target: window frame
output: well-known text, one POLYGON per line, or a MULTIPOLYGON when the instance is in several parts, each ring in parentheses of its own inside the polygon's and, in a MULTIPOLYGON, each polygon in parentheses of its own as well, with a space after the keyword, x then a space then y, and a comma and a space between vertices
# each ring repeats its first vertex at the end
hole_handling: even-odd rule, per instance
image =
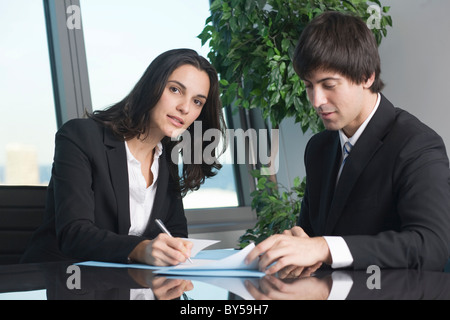
POLYGON ((92 107, 86 54, 82 24, 80 29, 74 28, 70 30, 67 26, 67 8, 74 5, 80 7, 80 0, 43 0, 45 18, 52 78, 57 124, 58 129, 67 121, 74 118, 80 118, 87 112, 92 112, 92 107))

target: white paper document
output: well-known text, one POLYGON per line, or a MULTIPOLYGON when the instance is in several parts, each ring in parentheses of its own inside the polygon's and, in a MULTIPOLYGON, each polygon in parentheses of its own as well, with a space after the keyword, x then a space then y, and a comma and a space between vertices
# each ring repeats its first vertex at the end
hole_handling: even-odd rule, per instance
POLYGON ((216 243, 220 242, 220 240, 213 240, 197 239, 183 238, 183 239, 193 243, 193 247, 191 250, 191 254, 190 258, 194 258, 198 253, 207 247, 208 247, 216 243))
POLYGON ((256 246, 252 243, 243 249, 238 251, 234 254, 222 259, 218 260, 214 260, 192 259, 193 263, 187 262, 178 265, 173 268, 173 270, 186 269, 209 270, 214 269, 225 269, 229 270, 238 269, 257 269, 258 265, 258 261, 254 260, 251 264, 247 265, 244 261, 249 252, 256 246))
POLYGON ((230 255, 224 258, 218 260, 200 259, 192 259, 192 263, 186 262, 173 267, 157 270, 155 272, 156 274, 193 276, 212 277, 262 277, 266 274, 258 270, 258 258, 248 265, 244 261, 248 254, 255 246, 253 243, 241 250, 236 250, 236 253, 230 255))

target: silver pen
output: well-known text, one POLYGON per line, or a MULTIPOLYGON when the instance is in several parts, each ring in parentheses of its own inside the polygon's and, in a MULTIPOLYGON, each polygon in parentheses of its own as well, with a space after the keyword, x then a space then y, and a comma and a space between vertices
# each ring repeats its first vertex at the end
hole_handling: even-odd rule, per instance
MULTIPOLYGON (((169 231, 165 226, 161 220, 159 219, 155 219, 156 222, 158 226, 161 230, 162 231, 168 235, 168 236, 173 237, 169 231)), ((191 259, 188 257, 189 262, 192 263, 193 263, 191 259)))

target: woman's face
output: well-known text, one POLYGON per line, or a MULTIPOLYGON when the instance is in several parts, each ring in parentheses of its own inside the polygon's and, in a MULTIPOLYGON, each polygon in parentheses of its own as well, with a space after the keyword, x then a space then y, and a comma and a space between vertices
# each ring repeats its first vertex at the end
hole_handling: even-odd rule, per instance
POLYGON ((150 117, 150 132, 161 135, 161 139, 165 137, 177 137, 184 131, 198 118, 207 99, 210 86, 210 81, 207 73, 191 65, 182 65, 173 71, 169 77, 166 86, 160 99, 151 112, 150 117))

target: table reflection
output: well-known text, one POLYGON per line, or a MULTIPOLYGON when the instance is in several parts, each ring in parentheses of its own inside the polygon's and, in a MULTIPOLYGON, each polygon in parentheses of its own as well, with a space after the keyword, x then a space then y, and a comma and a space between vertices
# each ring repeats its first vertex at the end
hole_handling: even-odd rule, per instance
POLYGON ((247 288, 255 299, 289 300, 293 299, 300 300, 450 300, 450 274, 435 272, 423 272, 415 270, 381 270, 379 289, 373 287, 372 283, 371 274, 361 271, 335 271, 327 273, 319 273, 309 277, 302 277, 295 279, 280 279, 270 276, 259 279, 258 287, 248 284, 247 288))
POLYGON ((363 271, 329 270, 319 270, 311 275, 284 279, 274 276, 258 278, 164 276, 155 274, 152 270, 79 266, 80 277, 79 290, 70 285, 72 273, 67 270, 72 263, 54 263, 48 264, 0 266, 0 300, 3 294, 13 293, 20 299, 20 292, 24 292, 23 299, 27 297, 26 293, 35 290, 45 290, 47 300, 133 300, 137 299, 160 300, 182 300, 186 299, 205 300, 322 300, 386 300, 395 299, 420 300, 441 299, 450 300, 450 274, 412 270, 381 270, 379 276, 379 285, 373 288, 371 274, 363 271))

